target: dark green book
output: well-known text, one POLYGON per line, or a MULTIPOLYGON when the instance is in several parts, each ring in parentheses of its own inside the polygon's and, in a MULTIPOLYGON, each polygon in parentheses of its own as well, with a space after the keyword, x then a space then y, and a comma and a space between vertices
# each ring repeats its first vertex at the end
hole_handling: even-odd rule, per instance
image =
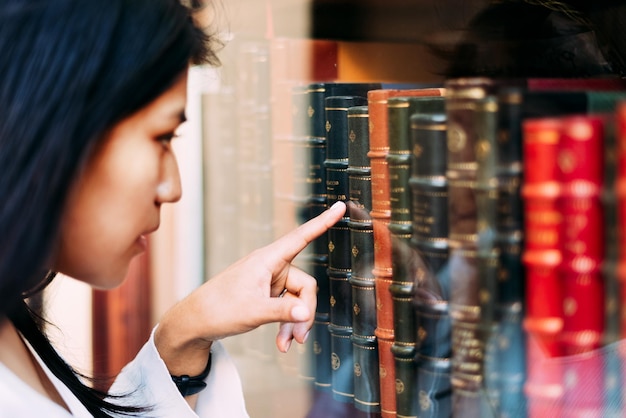
POLYGON ((352 287, 352 339, 354 362, 354 402, 357 409, 368 412, 380 412, 380 392, 378 343, 375 334, 377 321, 374 267, 374 241, 372 220, 370 216, 372 204, 370 159, 367 155, 369 150, 369 117, 367 105, 348 108, 348 166, 347 170, 349 179, 349 219, 348 223, 351 247, 351 275, 349 281, 352 287))
POLYGON ((414 279, 418 268, 423 264, 416 256, 410 245, 412 225, 411 191, 409 183, 411 171, 410 124, 411 114, 444 111, 444 97, 389 97, 387 106, 388 114, 389 151, 386 157, 389 173, 390 207, 390 221, 388 227, 391 234, 392 282, 389 288, 392 297, 394 329, 394 341, 391 348, 394 357, 396 378, 396 408, 398 416, 418 416, 418 398, 414 396, 417 386, 417 369, 415 360, 417 337, 415 333, 416 327, 416 315, 413 305, 414 279))
MULTIPOLYGON (((333 95, 352 94, 366 97, 367 91, 381 87, 376 83, 331 83, 311 83, 294 89, 292 99, 294 166, 294 198, 298 221, 302 223, 322 213, 327 207, 326 180, 326 170, 324 166, 327 145, 326 132, 325 99, 333 95)), ((316 388, 330 391, 332 371, 329 327, 330 321, 330 284, 328 276, 328 234, 321 234, 296 260, 298 265, 317 280, 318 288, 316 314, 311 336, 301 348, 300 372, 303 378, 313 381, 316 388)))
MULTIPOLYGON (((332 373, 331 377, 333 397, 337 400, 352 403, 354 399, 354 381, 353 372, 354 368, 353 347, 351 339, 352 331, 352 288, 350 281, 352 271, 351 260, 351 238, 348 224, 349 212, 328 230, 328 267, 330 315, 329 322, 332 373)), ((326 131, 327 152, 325 162, 327 207, 338 201, 343 201, 347 203, 349 194, 348 155, 349 134, 348 127, 348 111, 350 107, 367 105, 367 98, 362 96, 330 96, 325 99, 326 131)))
POLYGON ((416 113, 411 116, 411 151, 412 158, 410 182, 413 208, 411 245, 426 267, 418 271, 414 282, 414 305, 416 313, 416 322, 417 350, 415 356, 417 371, 417 385, 419 396, 419 416, 436 418, 440 416, 451 416, 451 323, 449 313, 450 279, 447 273, 448 247, 447 189, 446 170, 447 164, 446 141, 447 121, 445 111, 429 113, 416 113))

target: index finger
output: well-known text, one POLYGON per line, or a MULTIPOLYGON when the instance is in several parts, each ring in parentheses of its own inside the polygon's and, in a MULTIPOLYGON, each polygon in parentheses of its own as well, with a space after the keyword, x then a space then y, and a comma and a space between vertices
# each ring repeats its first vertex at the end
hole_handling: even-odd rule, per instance
POLYGON ((268 246, 274 251, 282 256, 280 257, 290 263, 298 253, 305 249, 308 244, 321 235, 340 220, 345 213, 346 209, 345 203, 338 201, 327 210, 301 225, 297 228, 278 239, 268 246))

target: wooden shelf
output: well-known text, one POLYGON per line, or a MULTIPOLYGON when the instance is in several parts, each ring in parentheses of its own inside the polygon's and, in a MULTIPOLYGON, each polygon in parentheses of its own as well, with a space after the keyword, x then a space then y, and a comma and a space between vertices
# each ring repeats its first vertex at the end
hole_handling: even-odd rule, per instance
POLYGON ((351 41, 392 42, 422 42, 434 33, 453 32, 463 29, 469 20, 482 8, 489 3, 489 0, 414 0, 313 0, 311 7, 311 38, 351 41))

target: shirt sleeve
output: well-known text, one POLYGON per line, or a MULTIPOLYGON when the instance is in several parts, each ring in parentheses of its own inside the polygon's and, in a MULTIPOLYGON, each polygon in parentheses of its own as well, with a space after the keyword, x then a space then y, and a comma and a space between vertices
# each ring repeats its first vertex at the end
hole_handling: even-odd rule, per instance
POLYGON ((200 393, 195 411, 191 409, 171 379, 169 373, 154 344, 154 335, 155 327, 152 332, 150 338, 137 355, 119 374, 110 390, 112 396, 122 396, 114 401, 135 406, 146 407, 150 410, 150 416, 158 417, 203 418, 248 418, 241 383, 237 369, 225 349, 218 340, 213 342, 211 350, 211 369, 206 381, 207 387, 200 393))

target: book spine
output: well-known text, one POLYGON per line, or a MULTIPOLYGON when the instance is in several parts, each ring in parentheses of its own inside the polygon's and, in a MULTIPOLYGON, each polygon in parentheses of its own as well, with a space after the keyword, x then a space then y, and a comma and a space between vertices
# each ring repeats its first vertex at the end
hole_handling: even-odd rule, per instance
POLYGON ((370 148, 368 153, 371 169, 372 209, 370 213, 373 225, 374 241, 374 267, 373 271, 375 282, 377 322, 375 335, 378 341, 379 357, 379 370, 381 405, 381 414, 383 418, 392 418, 396 417, 395 368, 391 347, 394 339, 392 301, 389 289, 392 277, 391 246, 391 237, 388 228, 390 213, 389 186, 388 180, 389 176, 386 158, 389 149, 388 140, 387 111, 388 89, 371 90, 368 94, 368 106, 370 126, 370 148))
POLYGON ((505 416, 516 416, 524 414, 526 404, 522 387, 526 378, 525 337, 522 325, 524 313, 524 268, 521 260, 524 233, 523 208, 521 196, 522 174, 522 134, 521 130, 523 97, 523 90, 518 87, 501 88, 497 94, 498 104, 496 158, 496 164, 498 191, 496 221, 496 245, 499 250, 499 262, 495 309, 496 319, 499 325, 498 338, 500 342, 497 347, 497 386, 501 388, 499 400, 500 413, 505 416))
POLYGON ((494 151, 492 141, 494 135, 490 127, 495 118, 493 108, 497 106, 489 92, 491 87, 486 79, 469 80, 449 80, 447 84, 446 114, 448 122, 447 137, 447 166, 449 241, 450 249, 449 261, 451 282, 450 311, 452 322, 452 360, 451 381, 453 392, 452 406, 453 414, 471 417, 490 416, 493 412, 490 401, 493 394, 485 381, 486 373, 490 373, 494 355, 492 347, 493 318, 494 272, 497 267, 497 253, 493 247, 493 235, 492 226, 484 211, 491 214, 495 207, 493 172, 494 151), (485 139, 482 134, 489 134, 485 139))
POLYGON ((414 284, 414 301, 416 316, 417 351, 415 358, 417 373, 417 391, 420 417, 450 416, 451 412, 451 325, 449 313, 450 278, 447 274, 448 249, 448 236, 446 163, 446 116, 444 111, 437 113, 417 113, 410 116, 412 161, 410 182, 412 201, 412 229, 411 246, 424 264, 424 268, 418 270, 414 284))
POLYGON ((411 235, 411 209, 409 180, 410 174, 409 115, 410 109, 409 97, 388 98, 388 115, 389 151, 386 157, 389 170, 390 204, 391 209, 389 227, 392 238, 392 283, 389 288, 392 296, 394 325, 394 340, 391 349, 394 356, 396 380, 396 400, 397 416, 402 417, 417 416, 417 398, 413 396, 417 383, 417 374, 416 365, 413 360, 416 348, 416 320, 412 302, 414 267, 415 262, 409 246, 411 235))
POLYGON ((370 216, 372 202, 371 195, 371 168, 367 153, 369 149, 369 118, 367 106, 356 106, 348 109, 348 148, 349 206, 349 225, 351 248, 351 273, 353 329, 351 338, 353 346, 354 364, 354 401, 357 409, 367 412, 380 412, 380 393, 378 347, 375 334, 376 322, 376 309, 375 278, 373 274, 374 260, 374 242, 372 222, 370 216))
MULTIPOLYGON (((328 265, 330 316, 329 332, 331 341, 332 389, 334 399, 346 402, 353 402, 354 397, 353 358, 353 351, 351 339, 352 329, 352 289, 349 281, 351 276, 351 257, 350 234, 348 225, 349 213, 328 230, 328 265)), ((349 193, 348 160, 348 108, 365 104, 367 99, 357 96, 330 96, 325 99, 326 129, 327 150, 324 165, 326 172, 326 187, 327 207, 338 201, 347 202, 349 193)))
POLYGON ((499 269, 500 249, 497 245, 497 218, 498 196, 497 159, 497 125, 499 105, 496 95, 489 95, 485 98, 476 100, 475 104, 473 124, 477 139, 475 152, 477 165, 475 190, 477 209, 477 248, 478 284, 480 319, 478 332, 483 341, 484 346, 483 369, 484 389, 487 396, 483 399, 486 403, 480 405, 499 414, 500 402, 500 371, 498 367, 498 319, 496 315, 498 297, 497 292, 497 278, 499 269))
POLYGON ((426 88, 412 90, 390 89, 375 89, 368 91, 368 101, 370 128, 370 149, 368 153, 370 160, 372 176, 372 208, 371 215, 374 233, 374 273, 376 286, 377 325, 375 333, 378 340, 381 390, 381 414, 383 418, 394 418, 396 414, 395 372, 394 359, 391 349, 394 339, 392 298, 389 289, 392 279, 391 235, 388 226, 390 218, 390 206, 389 173, 386 158, 389 151, 388 124, 387 106, 389 97, 404 96, 442 96, 446 93, 444 88, 426 88))
POLYGON ((542 417, 554 411, 559 414, 562 401, 563 387, 563 371, 560 364, 548 360, 564 355, 560 335, 563 330, 562 288, 558 273, 562 258, 559 243, 561 217, 557 204, 560 193, 560 187, 556 161, 559 147, 561 122, 556 118, 538 118, 523 120, 523 164, 525 176, 521 191, 524 207, 524 220, 525 238, 522 259, 525 267, 526 289, 525 303, 526 309, 523 324, 527 339, 526 352, 527 366, 527 378, 524 389, 528 402, 528 417, 542 417))
MULTIPOLYGON (((600 347, 604 329, 604 282, 601 273, 601 264, 604 259, 604 228, 603 211, 600 198, 603 179, 603 122, 601 118, 587 115, 563 117, 559 153, 557 157, 561 186, 559 205, 562 216, 560 249, 562 256, 560 274, 563 287, 563 299, 564 321, 562 334, 565 356, 587 353, 600 347)), ((566 364, 564 372, 569 382, 564 393, 566 412, 571 409, 599 414, 602 409, 603 385, 595 385, 592 390, 581 382, 588 376, 601 376, 603 372, 601 361, 587 361, 566 364)))
MULTIPOLYGON (((607 259, 605 264, 606 285, 605 289, 607 313, 605 344, 611 344, 617 342, 626 335, 625 320, 626 316, 626 306, 623 302, 626 298, 625 272, 626 260, 624 251, 626 247, 624 239, 626 231, 626 173, 626 101, 622 100, 617 102, 613 116, 609 123, 606 137, 605 172, 605 208, 606 214, 605 232, 607 259)), ((611 351, 605 366, 605 403, 610 416, 620 416, 626 402, 622 392, 623 383, 626 377, 623 372, 623 359, 618 352, 611 351)))
MULTIPOLYGON (((324 211, 326 207, 326 192, 325 187, 326 173, 323 166, 326 155, 326 138, 324 128, 324 99, 326 92, 325 83, 313 83, 295 87, 292 94, 293 110, 294 190, 294 201, 299 222, 303 223, 324 211)), ((312 381, 318 389, 330 389, 331 382, 330 343, 330 336, 328 332, 329 318, 329 282, 327 274, 328 260, 327 234, 323 234, 312 242, 296 260, 297 265, 316 279, 318 288, 316 313, 310 339, 298 349, 300 353, 299 372, 303 379, 312 381)))
POLYGON ((616 151, 617 156, 616 167, 615 191, 617 211, 616 215, 618 224, 617 233, 618 250, 617 257, 617 277, 619 282, 620 292, 620 296, 621 316, 619 338, 626 338, 626 319, 626 305, 622 302, 626 300, 626 100, 620 102, 616 108, 615 116, 616 130, 616 151))

